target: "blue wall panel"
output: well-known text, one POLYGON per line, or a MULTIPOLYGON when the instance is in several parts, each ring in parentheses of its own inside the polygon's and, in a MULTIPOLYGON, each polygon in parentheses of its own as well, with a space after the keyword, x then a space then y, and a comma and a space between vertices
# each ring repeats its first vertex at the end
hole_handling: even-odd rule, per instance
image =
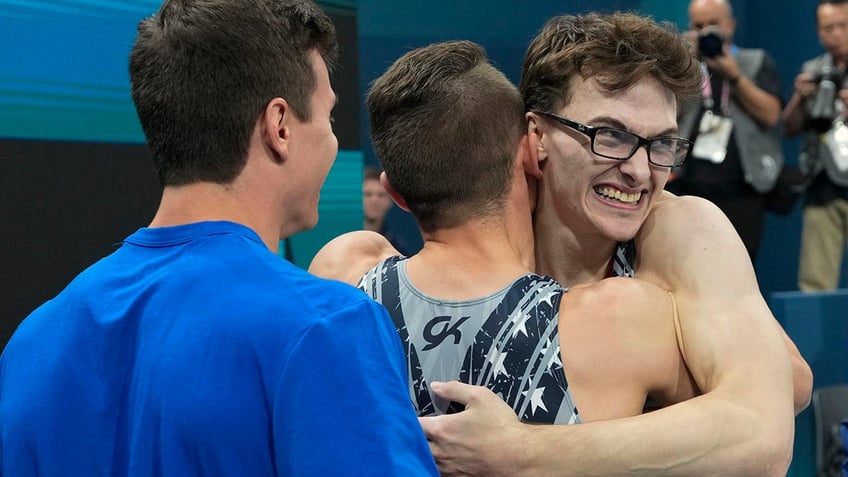
POLYGON ((36 139, 140 143, 144 140, 130 96, 127 63, 138 21, 158 9, 158 1, 115 2, 99 1, 6 1, 0 10, 0 133, 0 137, 36 139))
MULTIPOLYGON (((778 320, 795 343, 812 368, 814 376, 814 388, 838 384, 848 384, 848 289, 834 292, 811 293, 791 292, 772 293, 769 303, 778 320)), ((815 433, 812 407, 808 408, 796 418, 796 435, 793 461, 788 475, 792 477, 812 477, 815 473, 815 433)))

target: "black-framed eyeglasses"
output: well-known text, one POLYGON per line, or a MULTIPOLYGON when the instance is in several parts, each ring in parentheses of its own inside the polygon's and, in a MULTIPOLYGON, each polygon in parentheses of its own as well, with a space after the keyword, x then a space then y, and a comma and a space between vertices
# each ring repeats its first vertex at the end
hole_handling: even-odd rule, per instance
POLYGON ((623 130, 607 127, 597 127, 586 125, 552 113, 543 111, 531 111, 534 113, 554 120, 585 135, 590 138, 592 152, 597 155, 606 158, 624 161, 630 159, 640 146, 645 146, 649 162, 655 165, 663 167, 674 167, 682 165, 685 160, 692 143, 685 139, 671 136, 665 137, 645 138, 623 130))

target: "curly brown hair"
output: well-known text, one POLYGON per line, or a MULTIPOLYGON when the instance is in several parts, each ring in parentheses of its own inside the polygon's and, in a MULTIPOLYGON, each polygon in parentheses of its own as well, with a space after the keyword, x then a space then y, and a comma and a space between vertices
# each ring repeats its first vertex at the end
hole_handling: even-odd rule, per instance
POLYGON ((669 22, 658 23, 647 17, 629 13, 600 14, 592 13, 583 15, 562 15, 550 19, 532 42, 525 57, 519 89, 523 97, 526 110, 556 111, 570 102, 572 80, 576 74, 584 78, 594 78, 600 87, 608 91, 625 90, 649 75, 672 92, 680 102, 700 93, 702 76, 699 64, 690 47, 669 22))

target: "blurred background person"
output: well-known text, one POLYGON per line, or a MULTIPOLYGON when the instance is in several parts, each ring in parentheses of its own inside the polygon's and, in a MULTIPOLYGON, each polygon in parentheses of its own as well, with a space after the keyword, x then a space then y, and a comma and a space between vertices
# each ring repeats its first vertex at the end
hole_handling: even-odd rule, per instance
POLYGON ((389 211, 392 207, 393 202, 388 193, 381 183, 380 178, 381 171, 371 166, 366 166, 363 171, 362 191, 363 223, 363 229, 379 233, 388 239, 391 244, 406 257, 416 252, 413 247, 396 231, 389 225, 386 219, 389 211))
POLYGON ((687 161, 666 188, 679 195, 696 195, 712 201, 725 213, 741 237, 753 262, 756 258, 764 229, 766 212, 764 194, 773 189, 783 161, 782 144, 776 128, 781 110, 780 83, 775 63, 768 53, 761 49, 740 48, 732 42, 736 24, 730 2, 725 0, 692 0, 688 10, 690 30, 686 35, 698 50, 705 78, 699 104, 691 102, 684 106, 680 126, 680 134, 694 142, 687 161))
POLYGON ((826 53, 805 62, 795 80, 793 94, 783 113, 784 130, 787 136, 803 135, 799 164, 811 181, 805 194, 798 282, 799 289, 803 291, 834 290, 839 284, 842 259, 848 233, 848 128, 845 124, 848 89, 845 79, 845 71, 848 64, 848 3, 844 0, 825 0, 818 3, 816 10, 817 33, 826 53))
POLYGON ((364 220, 363 229, 376 232, 381 233, 385 223, 385 217, 392 205, 392 201, 389 195, 380 182, 380 171, 370 166, 366 166, 363 171, 362 192, 362 201, 364 220))

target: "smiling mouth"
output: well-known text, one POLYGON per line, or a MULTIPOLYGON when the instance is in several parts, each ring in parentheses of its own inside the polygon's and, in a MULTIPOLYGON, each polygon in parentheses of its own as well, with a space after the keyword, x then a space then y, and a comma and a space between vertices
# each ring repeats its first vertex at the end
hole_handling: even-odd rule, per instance
POLYGON ((634 204, 638 203, 642 196, 642 192, 630 193, 625 193, 619 190, 608 187, 597 187, 593 190, 599 195, 605 198, 618 201, 627 204, 634 204))

